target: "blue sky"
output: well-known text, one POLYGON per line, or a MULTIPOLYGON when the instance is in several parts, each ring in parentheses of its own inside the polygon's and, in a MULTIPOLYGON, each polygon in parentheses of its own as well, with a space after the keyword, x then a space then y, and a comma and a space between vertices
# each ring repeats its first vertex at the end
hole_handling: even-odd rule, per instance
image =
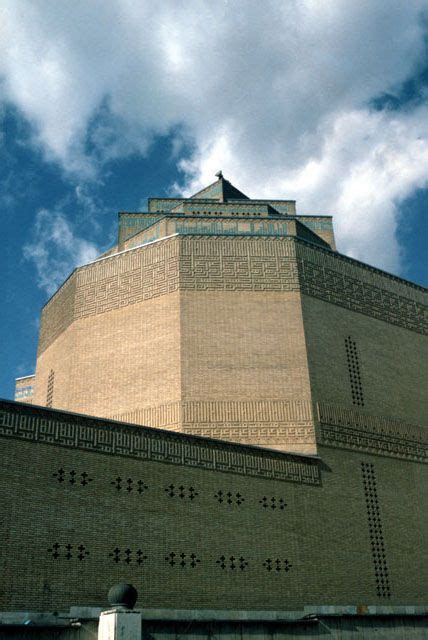
POLYGON ((5 302, 1 319, 0 370, 0 397, 13 397, 14 378, 34 371, 40 308, 73 268, 91 259, 114 243, 118 210, 143 210, 147 196, 187 194, 212 181, 220 167, 227 178, 252 197, 296 198, 299 213, 333 213, 339 251, 426 286, 428 282, 426 251, 428 224, 428 67, 427 44, 428 6, 427 1, 350 3, 342 0, 255 3, 242 0, 218 2, 130 2, 123 0, 60 3, 47 0, 5 0, 0 8, 3 29, 0 44, 0 194, 3 242, 0 273, 5 302))

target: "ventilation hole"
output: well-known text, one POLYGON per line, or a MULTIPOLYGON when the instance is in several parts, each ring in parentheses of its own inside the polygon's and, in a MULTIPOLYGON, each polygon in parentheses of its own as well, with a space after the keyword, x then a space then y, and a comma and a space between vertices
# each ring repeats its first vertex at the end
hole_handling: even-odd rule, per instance
POLYGON ((389 580, 389 574, 386 559, 383 535, 383 530, 378 502, 374 464, 361 462, 361 468, 368 521, 369 535, 377 594, 380 597, 385 597, 389 598, 391 594, 389 580))
POLYGON ((54 382, 55 374, 53 370, 51 369, 49 374, 48 376, 47 385, 46 402, 46 406, 48 407, 52 407, 54 390, 54 382))
POLYGON ((352 402, 355 405, 360 406, 364 406, 364 397, 363 392, 359 359, 357 351, 356 343, 349 335, 345 340, 345 347, 347 360, 351 394, 352 402))
POLYGON ((187 554, 183 552, 179 553, 171 552, 165 557, 165 561, 169 564, 170 567, 179 567, 183 569, 190 568, 194 570, 201 561, 198 556, 194 553, 187 554))
POLYGON ((245 500, 244 496, 238 492, 234 493, 230 491, 226 492, 222 490, 218 490, 216 494, 214 494, 214 498, 221 504, 234 505, 240 506, 245 500))

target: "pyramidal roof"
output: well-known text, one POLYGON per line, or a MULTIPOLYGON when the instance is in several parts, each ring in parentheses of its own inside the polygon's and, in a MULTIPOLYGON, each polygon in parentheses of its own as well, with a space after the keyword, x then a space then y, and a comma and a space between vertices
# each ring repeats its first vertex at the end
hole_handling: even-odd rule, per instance
POLYGON ((247 196, 235 187, 223 176, 222 171, 219 171, 216 175, 218 180, 191 196, 191 199, 214 199, 220 202, 226 202, 229 200, 249 200, 249 197, 247 196))

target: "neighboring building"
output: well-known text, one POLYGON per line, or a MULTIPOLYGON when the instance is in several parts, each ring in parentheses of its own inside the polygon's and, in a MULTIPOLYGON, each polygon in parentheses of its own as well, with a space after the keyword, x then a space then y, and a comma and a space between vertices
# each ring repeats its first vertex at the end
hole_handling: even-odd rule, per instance
POLYGON ((15 401, 23 402, 25 403, 32 404, 33 395, 34 391, 34 385, 35 375, 30 375, 21 377, 15 379, 15 401))
POLYGON ((216 182, 188 199, 150 198, 147 213, 119 213, 118 244, 102 257, 75 270, 43 308, 33 399, 35 404, 161 428, 289 451, 316 453, 315 432, 317 423, 354 426, 364 423, 393 430, 426 424, 426 380, 428 372, 423 303, 426 299, 426 289, 336 253, 331 216, 298 216, 294 201, 249 199, 220 175, 216 182))
MULTIPOLYGON (((0 624, 72 624, 71 619, 92 620, 106 603, 105 592, 113 583, 130 582, 139 590, 145 637, 212 637, 268 635, 274 638, 328 636, 334 638, 422 638, 426 627, 428 570, 426 382, 428 361, 426 342, 426 289, 339 254, 335 249, 331 218, 297 216, 293 201, 250 200, 221 176, 214 184, 189 199, 150 199, 148 213, 120 213, 118 245, 99 259, 75 270, 43 309, 33 405, 0 401, 0 453, 2 522, 0 624)), ((84 623, 78 637, 85 640, 93 633, 95 622, 84 623)))

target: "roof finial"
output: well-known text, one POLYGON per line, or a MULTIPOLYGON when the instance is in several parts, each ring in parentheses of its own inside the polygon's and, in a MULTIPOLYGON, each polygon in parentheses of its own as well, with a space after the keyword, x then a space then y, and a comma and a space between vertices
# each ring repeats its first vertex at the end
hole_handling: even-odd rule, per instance
POLYGON ((223 175, 221 170, 219 171, 215 174, 216 178, 217 176, 219 180, 222 179, 223 179, 223 175))

